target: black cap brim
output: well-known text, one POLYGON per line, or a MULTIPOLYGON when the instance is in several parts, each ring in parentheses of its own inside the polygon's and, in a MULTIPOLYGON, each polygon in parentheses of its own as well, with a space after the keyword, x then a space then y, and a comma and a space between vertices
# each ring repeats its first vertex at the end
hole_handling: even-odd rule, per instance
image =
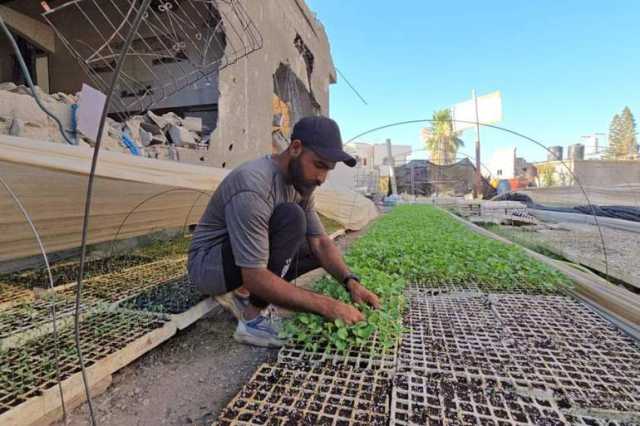
POLYGON ((325 149, 318 147, 309 148, 324 159, 333 162, 342 162, 350 167, 354 167, 357 163, 356 159, 344 151, 335 149, 325 149))

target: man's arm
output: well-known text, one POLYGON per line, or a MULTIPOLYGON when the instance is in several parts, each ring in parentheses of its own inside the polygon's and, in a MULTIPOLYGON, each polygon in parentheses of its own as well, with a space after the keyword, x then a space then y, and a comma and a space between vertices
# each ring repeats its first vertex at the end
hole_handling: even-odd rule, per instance
MULTIPOLYGON (((310 236, 307 238, 310 247, 313 253, 318 259, 322 267, 334 277, 337 281, 342 282, 346 276, 351 273, 344 261, 341 253, 332 240, 326 235, 319 236, 310 236)), ((380 308, 380 303, 378 297, 355 280, 348 280, 347 287, 351 294, 353 301, 357 303, 366 303, 376 308, 380 308)))
POLYGON ((327 296, 308 291, 297 287, 285 281, 265 268, 241 268, 243 285, 249 292, 273 304, 297 311, 313 312, 332 320, 340 319, 349 325, 364 320, 363 314, 354 307, 327 296))

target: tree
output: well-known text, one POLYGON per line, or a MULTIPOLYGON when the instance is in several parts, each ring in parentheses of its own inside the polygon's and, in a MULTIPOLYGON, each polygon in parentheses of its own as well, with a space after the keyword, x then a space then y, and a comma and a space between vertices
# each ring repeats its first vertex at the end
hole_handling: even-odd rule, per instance
POLYGON ((455 162, 458 149, 464 146, 464 142, 459 137, 459 133, 454 131, 450 110, 444 109, 433 113, 431 129, 423 129, 422 135, 425 147, 431 154, 431 160, 434 164, 445 165, 455 162))
POLYGON ((555 167, 550 164, 542 164, 538 166, 538 172, 539 186, 545 187, 549 187, 555 185, 556 181, 555 180, 555 167))
POLYGON ((625 107, 621 114, 616 114, 611 121, 609 131, 609 148, 604 158, 611 159, 634 159, 638 158, 638 147, 636 125, 635 120, 631 111, 628 107, 625 107))
POLYGON ((610 123, 608 137, 608 141, 609 145, 604 155, 604 159, 615 159, 617 156, 617 147, 619 146, 621 130, 621 119, 619 114, 615 114, 612 119, 610 123))

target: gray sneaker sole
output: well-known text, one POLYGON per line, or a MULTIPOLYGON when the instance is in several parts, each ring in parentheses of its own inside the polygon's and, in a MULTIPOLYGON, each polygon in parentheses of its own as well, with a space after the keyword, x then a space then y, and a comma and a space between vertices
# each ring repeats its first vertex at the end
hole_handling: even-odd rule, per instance
POLYGON ((236 341, 240 343, 255 346, 271 348, 279 348, 284 346, 285 342, 279 339, 270 338, 255 336, 250 334, 240 333, 236 330, 233 336, 236 341))

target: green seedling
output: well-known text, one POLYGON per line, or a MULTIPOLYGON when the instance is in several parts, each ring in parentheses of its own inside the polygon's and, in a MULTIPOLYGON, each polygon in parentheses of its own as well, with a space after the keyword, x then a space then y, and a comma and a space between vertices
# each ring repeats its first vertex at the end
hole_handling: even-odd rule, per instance
MULTIPOLYGON (((371 344, 374 338, 382 349, 393 347, 402 331, 401 316, 405 304, 403 290, 407 282, 438 283, 474 283, 487 292, 509 292, 516 288, 535 294, 553 294, 559 287, 570 285, 568 279, 559 273, 529 258, 521 249, 479 236, 451 218, 445 213, 431 206, 397 206, 393 212, 376 222, 364 236, 353 244, 345 258, 350 267, 361 277, 363 284, 378 295, 382 303, 381 310, 374 310, 366 306, 358 306, 365 316, 365 321, 350 327, 338 321, 328 321, 317 315, 306 313, 298 315, 286 322, 282 335, 312 351, 333 347, 342 352, 354 347, 378 350, 377 345, 371 344)), ((351 303, 350 295, 340 284, 331 279, 323 278, 315 284, 315 290, 346 303, 351 303)))

